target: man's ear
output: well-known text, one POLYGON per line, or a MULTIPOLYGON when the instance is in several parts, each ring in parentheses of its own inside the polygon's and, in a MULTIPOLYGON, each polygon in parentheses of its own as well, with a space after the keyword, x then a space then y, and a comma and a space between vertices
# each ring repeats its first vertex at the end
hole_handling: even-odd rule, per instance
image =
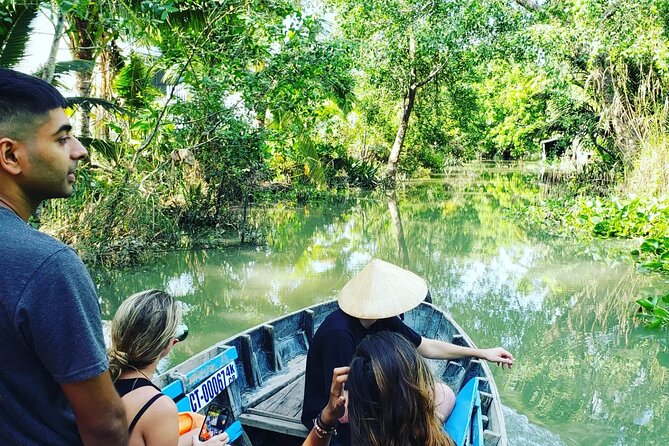
POLYGON ((22 170, 16 152, 20 145, 19 141, 6 137, 0 138, 0 169, 7 172, 12 175, 16 175, 20 174, 22 170))

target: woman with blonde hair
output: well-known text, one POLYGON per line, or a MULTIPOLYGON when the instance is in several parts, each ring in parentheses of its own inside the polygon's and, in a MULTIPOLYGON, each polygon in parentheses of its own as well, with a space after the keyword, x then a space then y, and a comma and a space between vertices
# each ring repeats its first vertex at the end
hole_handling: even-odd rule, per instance
POLYGON ((179 304, 171 295, 159 290, 149 290, 132 295, 121 304, 112 322, 111 335, 111 347, 108 353, 110 365, 109 369, 117 391, 121 396, 125 407, 129 430, 129 446, 135 446, 218 445, 228 444, 227 434, 219 435, 201 444, 193 435, 179 437, 178 411, 175 403, 150 381, 160 360, 167 356, 176 343, 185 339, 187 330, 181 321, 181 310, 179 304))

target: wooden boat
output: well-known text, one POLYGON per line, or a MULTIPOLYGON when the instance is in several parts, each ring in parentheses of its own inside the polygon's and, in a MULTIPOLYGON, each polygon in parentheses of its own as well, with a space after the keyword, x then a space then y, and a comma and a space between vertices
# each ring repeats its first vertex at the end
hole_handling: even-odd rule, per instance
MULTIPOLYGON (((211 400, 230 408, 236 422, 227 432, 234 438, 239 437, 234 444, 244 446, 289 446, 301 444, 308 431, 300 422, 307 349, 315 331, 326 316, 338 307, 335 300, 306 308, 252 328, 220 342, 160 375, 154 382, 176 401, 180 411, 203 411, 211 400)), ((486 363, 476 359, 467 358, 453 361, 431 361, 436 375, 458 392, 456 409, 445 426, 458 445, 508 446, 501 403, 492 375, 486 363)), ((423 303, 406 313, 404 321, 424 337, 444 340, 460 345, 474 347, 473 342, 450 317, 431 304, 423 303)))

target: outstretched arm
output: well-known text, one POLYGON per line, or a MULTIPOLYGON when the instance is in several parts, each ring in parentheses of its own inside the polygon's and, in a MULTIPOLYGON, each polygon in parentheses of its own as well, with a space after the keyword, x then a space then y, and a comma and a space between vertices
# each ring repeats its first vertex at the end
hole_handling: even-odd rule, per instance
MULTIPOLYGON (((320 420, 327 426, 336 426, 338 419, 344 415, 346 400, 344 394, 344 384, 348 378, 349 367, 340 367, 333 370, 333 376, 330 393, 330 397, 328 403, 322 411, 320 415, 320 420)), ((314 427, 310 432, 302 446, 326 446, 330 443, 331 434, 321 435, 314 427)))
POLYGON ((512 354, 503 348, 499 347, 486 349, 471 348, 457 345, 443 341, 425 338, 423 337, 421 343, 417 349, 421 356, 432 359, 456 359, 468 357, 472 357, 482 359, 503 366, 511 367, 514 363, 514 359, 512 354))

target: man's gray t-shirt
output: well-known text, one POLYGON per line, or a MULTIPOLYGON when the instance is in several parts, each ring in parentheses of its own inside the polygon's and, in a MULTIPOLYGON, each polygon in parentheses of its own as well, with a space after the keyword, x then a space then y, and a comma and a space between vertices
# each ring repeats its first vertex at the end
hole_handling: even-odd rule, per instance
POLYGON ((108 368, 100 317, 100 308, 94 286, 87 270, 76 253, 66 245, 32 228, 9 209, 0 206, 0 357, 0 445, 77 445, 81 444, 73 412, 60 386, 93 378, 104 372, 108 368))

